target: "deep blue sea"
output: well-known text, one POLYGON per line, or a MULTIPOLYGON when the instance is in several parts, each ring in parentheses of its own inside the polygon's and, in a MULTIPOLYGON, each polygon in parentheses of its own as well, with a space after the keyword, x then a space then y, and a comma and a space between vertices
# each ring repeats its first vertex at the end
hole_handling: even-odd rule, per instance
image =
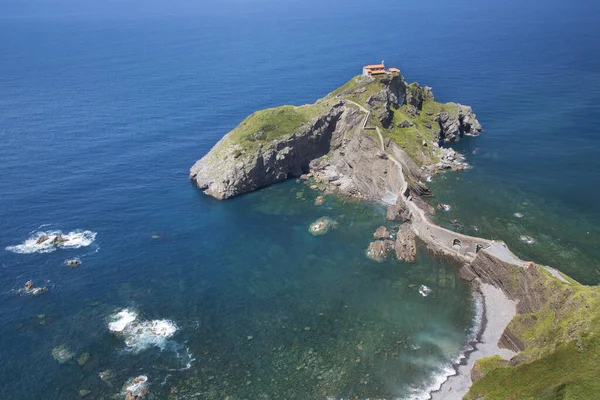
POLYGON ((386 220, 382 206, 328 197, 325 206, 313 206, 316 194, 294 180, 222 203, 205 196, 188 181, 189 168, 225 134, 256 109, 280 105, 312 103, 360 73, 362 65, 382 61, 400 68, 406 78, 432 87, 437 100, 472 105, 486 131, 478 138, 468 138, 456 146, 474 167, 470 171, 435 176, 431 185, 437 202, 452 204, 452 212, 435 216, 442 225, 458 218, 465 232, 505 240, 519 256, 551 265, 588 285, 600 282, 600 47, 599 4, 590 0, 481 2, 476 0, 403 2, 238 0, 199 2, 175 0, 109 2, 0 0, 0 399, 125 398, 121 387, 137 375, 146 375, 150 399, 260 399, 425 398, 468 346, 478 315, 477 300, 456 276, 457 266, 434 258, 422 248, 417 263, 373 262, 364 256, 373 231, 386 220), (39 236, 59 231, 71 238, 70 247, 55 250, 34 245, 39 236), (309 225, 323 215, 336 220, 337 228, 318 238, 308 232, 309 225), (27 280, 49 291, 36 297, 20 291, 27 280), (434 289, 428 298, 418 294, 419 284, 434 289), (76 269, 63 264, 74 257, 82 262, 76 269), (522 235, 534 237, 532 245, 519 241, 522 235), (123 330, 125 317, 134 320, 123 330))

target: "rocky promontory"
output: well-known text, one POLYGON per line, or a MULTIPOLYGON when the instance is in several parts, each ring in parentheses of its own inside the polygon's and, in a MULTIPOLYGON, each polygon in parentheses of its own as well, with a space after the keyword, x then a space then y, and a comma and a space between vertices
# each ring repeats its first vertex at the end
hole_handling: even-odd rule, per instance
MULTIPOLYGON (((462 169, 467 167, 466 158, 443 145, 460 140, 464 135, 478 135, 482 129, 470 107, 452 103, 443 104, 435 101, 431 88, 407 83, 400 73, 388 73, 377 77, 359 76, 312 105, 279 107, 255 112, 220 140, 190 171, 191 180, 207 194, 219 199, 227 199, 295 176, 307 181, 311 187, 333 193, 382 202, 388 205, 387 220, 402 222, 394 242, 387 228, 378 229, 366 255, 380 261, 394 249, 398 259, 409 262, 416 258, 416 236, 433 252, 454 259, 463 265, 459 276, 477 286, 485 301, 487 323, 483 337, 494 338, 487 351, 471 358, 473 369, 465 372, 458 369, 455 379, 436 392, 434 398, 447 399, 464 397, 468 399, 503 398, 537 398, 536 394, 545 393, 547 398, 593 398, 599 360, 600 294, 597 288, 583 286, 552 269, 520 260, 503 243, 465 235, 436 225, 427 218, 436 211, 421 198, 430 194, 425 182, 429 175, 444 169, 462 169), (501 358, 500 348, 509 351, 511 360, 501 358), (506 304, 512 304, 513 311, 506 311, 506 304)), ((317 223, 314 235, 324 224, 317 223)))
POLYGON ((225 199, 256 190, 283 180, 308 174, 330 186, 330 191, 376 200, 381 200, 399 191, 397 175, 390 167, 381 148, 376 128, 381 132, 388 151, 405 154, 412 173, 411 188, 418 192, 427 190, 419 182, 425 179, 421 167, 429 166, 431 171, 462 165, 463 161, 450 149, 441 149, 440 144, 459 140, 463 135, 475 135, 481 132, 481 127, 470 107, 452 103, 443 104, 435 101, 431 89, 414 83, 408 84, 399 72, 376 77, 356 77, 335 91, 311 105, 297 106, 286 106, 258 111, 247 118, 218 142, 210 151, 191 168, 190 177, 195 184, 207 194, 219 199, 225 199))

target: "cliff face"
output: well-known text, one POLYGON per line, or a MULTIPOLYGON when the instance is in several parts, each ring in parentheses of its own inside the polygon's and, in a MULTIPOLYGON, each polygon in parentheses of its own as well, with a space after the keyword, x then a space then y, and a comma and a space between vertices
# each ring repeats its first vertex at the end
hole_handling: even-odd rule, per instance
POLYGON ((219 199, 224 199, 252 191, 303 173, 308 172, 310 161, 327 153, 340 146, 342 131, 357 124, 357 112, 344 106, 343 102, 337 102, 324 110, 307 123, 303 123, 275 140, 261 140, 265 134, 261 127, 247 139, 234 138, 235 132, 229 133, 204 157, 191 168, 190 177, 205 193, 219 199), (240 140, 250 140, 254 137, 258 139, 251 148, 247 148, 240 140))
POLYGON ((190 177, 205 193, 221 200, 256 190, 274 183, 309 173, 328 183, 330 190, 369 199, 394 202, 402 183, 402 178, 396 167, 385 158, 375 128, 380 126, 387 150, 409 154, 409 187, 417 194, 428 193, 421 182, 425 178, 415 162, 420 165, 434 164, 441 168, 453 168, 452 162, 443 162, 445 154, 438 146, 442 133, 447 141, 458 140, 461 135, 447 134, 437 126, 436 118, 443 118, 451 131, 455 125, 466 132, 465 124, 469 123, 469 133, 479 133, 480 127, 473 114, 461 114, 462 106, 453 103, 441 104, 434 101, 431 89, 414 84, 408 85, 400 74, 391 74, 376 78, 358 77, 314 104, 299 107, 287 106, 260 111, 250 116, 218 142, 213 149, 191 168, 190 177))

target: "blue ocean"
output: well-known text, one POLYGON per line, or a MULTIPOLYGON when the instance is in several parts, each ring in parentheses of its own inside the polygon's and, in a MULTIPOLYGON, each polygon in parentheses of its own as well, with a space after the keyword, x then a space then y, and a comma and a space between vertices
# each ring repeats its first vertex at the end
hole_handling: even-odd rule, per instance
POLYGON ((471 105, 485 129, 482 135, 456 144, 473 169, 434 176, 432 204, 449 203, 453 211, 435 217, 437 223, 457 229, 450 221, 457 218, 463 232, 506 241, 518 256, 555 267, 587 285, 600 283, 600 162, 598 142, 600 131, 600 4, 591 0, 482 2, 473 0, 404 2, 235 0, 196 2, 177 0, 107 2, 0 0, 0 399, 124 399, 127 386, 144 385, 150 399, 426 399, 470 347, 481 320, 481 302, 457 276, 458 265, 434 257, 421 247, 417 263, 375 262, 364 256, 374 230, 386 223, 383 205, 329 197, 321 208, 313 205, 317 194, 293 180, 221 203, 201 193, 189 180, 189 168, 224 135, 255 110, 279 105, 312 103, 360 73, 363 65, 382 61, 400 68, 407 80, 431 86, 437 100, 471 105), (312 236, 307 228, 324 215, 337 221, 337 228, 323 236, 312 236), (38 245, 39 238, 61 236, 71 239, 62 247, 38 245), (35 296, 21 290, 28 281, 47 291, 35 296), (433 291, 425 298, 417 291, 422 284, 433 291))

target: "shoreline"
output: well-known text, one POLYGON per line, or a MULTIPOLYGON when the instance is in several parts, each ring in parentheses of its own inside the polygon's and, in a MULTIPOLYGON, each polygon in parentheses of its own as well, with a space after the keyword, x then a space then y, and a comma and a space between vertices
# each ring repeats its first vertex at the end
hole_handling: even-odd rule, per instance
POLYGON ((508 298, 502 290, 492 285, 477 281, 474 291, 481 294, 483 301, 483 317, 474 342, 467 341, 466 345, 471 346, 473 350, 468 350, 463 353, 459 362, 452 365, 455 373, 447 376, 438 388, 429 391, 428 400, 452 400, 463 398, 472 386, 471 371, 476 361, 482 358, 498 355, 507 361, 518 353, 511 350, 500 347, 498 343, 504 331, 511 321, 517 314, 517 302, 508 298))

